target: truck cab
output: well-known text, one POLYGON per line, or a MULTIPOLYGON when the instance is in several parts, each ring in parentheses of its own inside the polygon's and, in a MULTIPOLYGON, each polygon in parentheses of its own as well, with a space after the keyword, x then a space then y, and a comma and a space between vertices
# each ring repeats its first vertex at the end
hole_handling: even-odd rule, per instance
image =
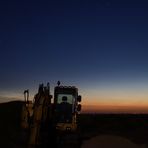
POLYGON ((54 103, 55 117, 55 121, 56 129, 62 131, 76 131, 77 129, 77 122, 78 114, 81 109, 81 104, 78 102, 81 102, 81 97, 82 96, 78 95, 78 89, 74 86, 56 86, 54 90, 54 103))

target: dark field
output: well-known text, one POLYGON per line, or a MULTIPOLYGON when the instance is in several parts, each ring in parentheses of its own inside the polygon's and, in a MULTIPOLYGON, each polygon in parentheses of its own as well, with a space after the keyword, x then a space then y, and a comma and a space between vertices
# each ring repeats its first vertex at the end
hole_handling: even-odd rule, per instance
POLYGON ((18 146, 18 142, 20 138, 20 130, 21 132, 20 126, 20 122, 21 112, 22 104, 24 103, 20 102, 15 101, 17 102, 12 102, 0 104, 0 118, 1 116, 0 125, 0 146, 1 148, 8 147, 16 147, 17 144, 18 146))
MULTIPOLYGON (((81 114, 79 118, 81 129, 82 140, 86 140, 94 136, 107 134, 108 135, 115 135, 124 137, 139 145, 141 145, 146 144, 148 147, 148 114, 81 114)), ((1 148, 5 147, 9 147, 13 148, 23 147, 23 143, 19 142, 22 137, 20 125, 20 121, 21 109, 23 103, 18 101, 15 102, 12 102, 0 104, 0 118, 1 116, 0 124, 0 146, 1 148)))
POLYGON ((87 138, 87 135, 91 136, 102 135, 112 135, 124 137, 128 139, 134 143, 140 145, 147 145, 148 147, 148 114, 102 114, 90 115, 85 114, 81 115, 81 127, 83 135, 83 137, 87 138))

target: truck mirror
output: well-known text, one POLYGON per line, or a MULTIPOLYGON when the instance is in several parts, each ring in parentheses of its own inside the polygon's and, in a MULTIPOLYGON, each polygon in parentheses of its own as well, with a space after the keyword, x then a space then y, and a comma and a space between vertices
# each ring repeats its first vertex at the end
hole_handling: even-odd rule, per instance
POLYGON ((78 104, 77 111, 81 111, 81 104, 78 104))
POLYGON ((82 97, 79 95, 77 99, 78 102, 81 102, 82 97))

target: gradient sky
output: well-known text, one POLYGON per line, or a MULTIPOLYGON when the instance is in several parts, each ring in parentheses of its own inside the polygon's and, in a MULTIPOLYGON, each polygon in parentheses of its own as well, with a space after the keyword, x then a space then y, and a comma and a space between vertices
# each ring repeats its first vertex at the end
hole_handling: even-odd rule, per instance
POLYGON ((0 88, 0 102, 4 102, 8 100, 23 98, 22 92, 28 87, 33 95, 37 92, 38 84, 50 81, 52 89, 56 84, 57 80, 61 80, 63 85, 74 85, 78 87, 83 98, 84 110, 91 110, 95 111, 102 108, 102 111, 118 109, 122 111, 126 111, 133 107, 135 112, 140 112, 148 108, 148 0, 49 0, 45 1, 17 0, 5 0, 0 2, 0 88))

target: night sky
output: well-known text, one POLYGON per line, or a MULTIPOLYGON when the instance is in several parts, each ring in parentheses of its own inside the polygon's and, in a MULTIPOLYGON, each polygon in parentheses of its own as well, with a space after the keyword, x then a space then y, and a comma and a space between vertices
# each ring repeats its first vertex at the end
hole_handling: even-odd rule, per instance
POLYGON ((0 2, 0 89, 0 101, 3 102, 9 100, 9 98, 23 98, 23 93, 24 89, 30 89, 33 95, 37 92, 38 84, 50 82, 53 89, 59 79, 63 85, 74 85, 78 87, 83 98, 83 104, 89 107, 85 110, 94 106, 106 110, 110 107, 116 108, 114 107, 126 108, 135 106, 136 112, 142 112, 144 108, 148 108, 148 0, 49 0, 45 1, 17 0, 4 0, 0 2))

